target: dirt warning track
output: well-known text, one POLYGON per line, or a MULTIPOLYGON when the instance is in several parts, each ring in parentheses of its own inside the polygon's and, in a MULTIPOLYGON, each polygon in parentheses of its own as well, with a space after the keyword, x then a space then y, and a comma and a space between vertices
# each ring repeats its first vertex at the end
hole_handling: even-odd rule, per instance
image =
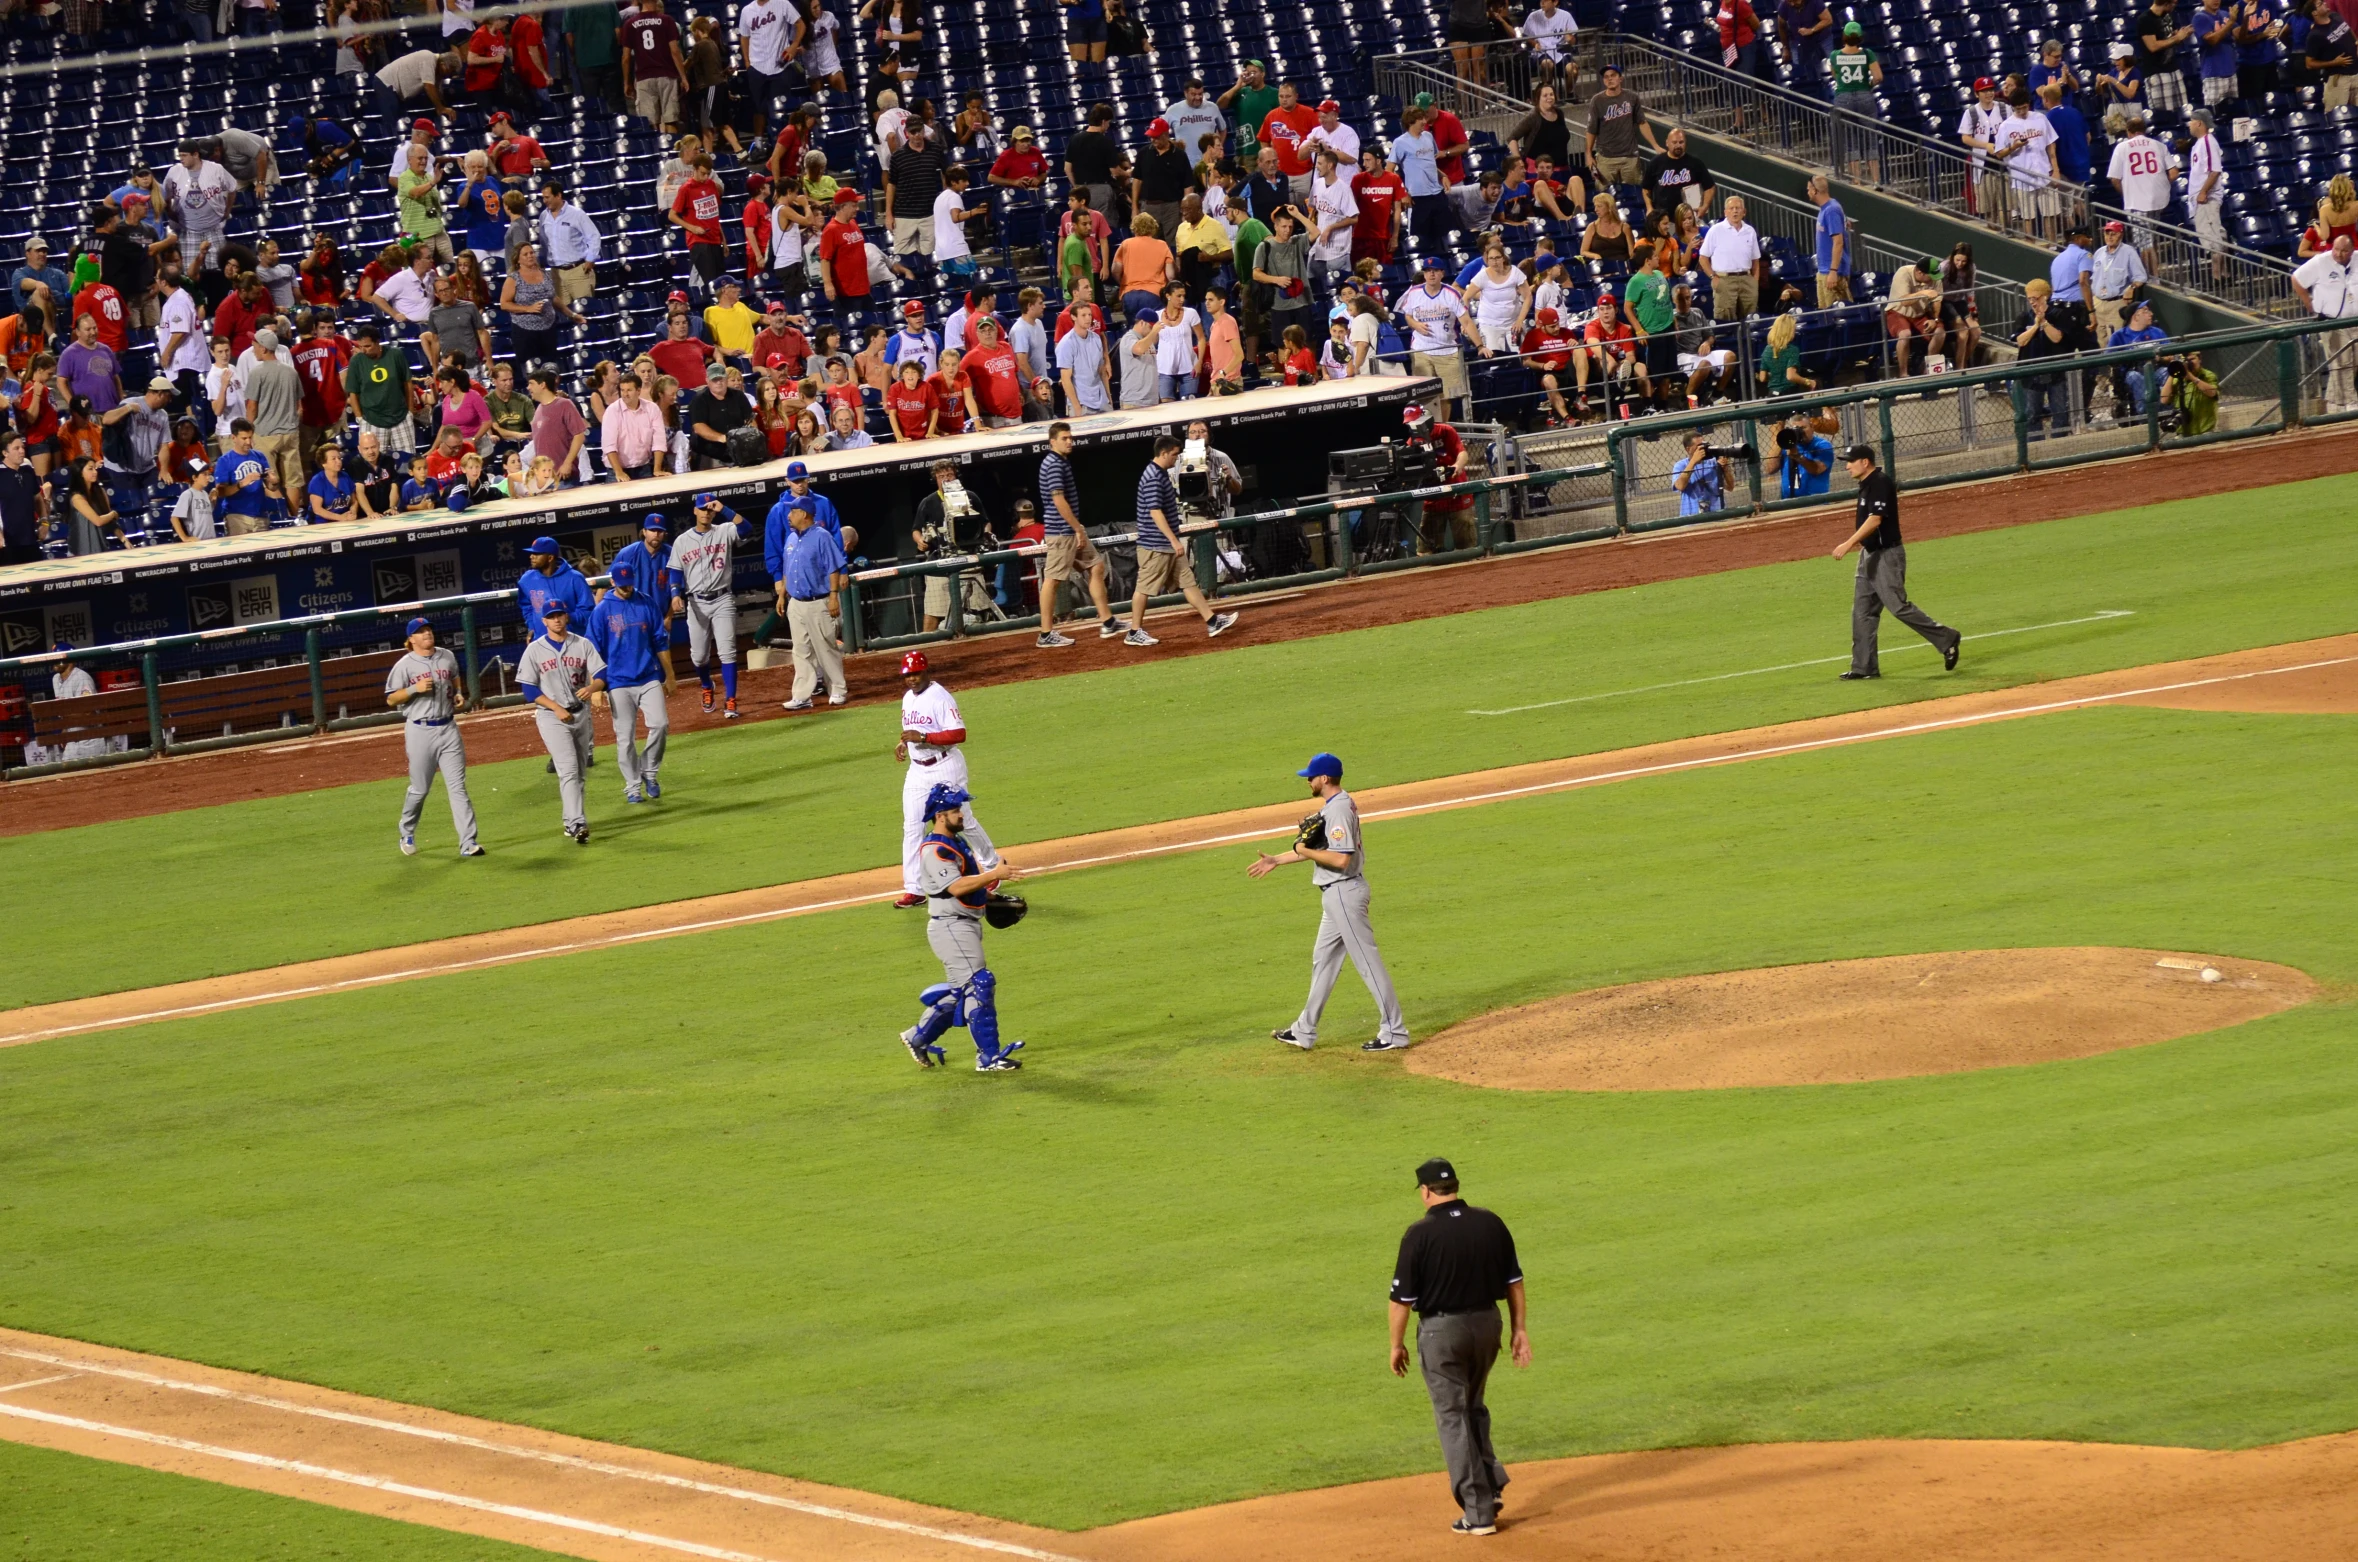
MULTIPOLYGON (((973 1562, 1010 1557, 1042 1562, 1196 1562, 1219 1556, 1266 1562, 1419 1562, 1455 1548, 1446 1478, 1436 1473, 1267 1497, 1068 1534, 828 1486, 35 1334, 0 1329, 0 1438, 609 1562, 835 1562, 973 1562)), ((1743 1558, 1750 1562, 1870 1562, 1900 1556, 1972 1557, 1987 1562, 2082 1562, 2093 1557, 2178 1562, 2349 1555, 2358 1547, 2358 1433, 2240 1452, 2043 1442, 1884 1441, 1740 1446, 1592 1456, 1514 1465, 1502 1530, 1482 1551, 1509 1560, 1743 1558)))
MULTIPOLYGON (((2116 703, 2167 705, 2226 698, 2230 689, 2261 690, 2278 677, 2358 688, 2358 634, 1787 723, 1358 791, 1363 819, 1377 821, 1717 766, 2116 703)), ((0 1012, 0 1047, 348 991, 862 905, 898 894, 899 870, 890 867, 350 955, 0 1012)), ((1109 865, 1266 839, 1290 831, 1302 809, 1296 801, 1005 848, 1027 875, 1109 865)))

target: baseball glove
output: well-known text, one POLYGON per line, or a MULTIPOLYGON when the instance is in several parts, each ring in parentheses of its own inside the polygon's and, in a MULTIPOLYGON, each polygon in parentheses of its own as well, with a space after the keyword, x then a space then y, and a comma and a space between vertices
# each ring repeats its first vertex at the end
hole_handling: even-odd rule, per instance
POLYGON ((984 911, 985 920, 994 928, 1004 929, 1013 926, 1024 918, 1028 911, 1028 902, 1021 896, 993 891, 987 902, 984 911))
POLYGON ((1298 827, 1294 844, 1297 850, 1303 848, 1322 850, 1327 848, 1327 827, 1323 811, 1312 814, 1303 819, 1298 827))

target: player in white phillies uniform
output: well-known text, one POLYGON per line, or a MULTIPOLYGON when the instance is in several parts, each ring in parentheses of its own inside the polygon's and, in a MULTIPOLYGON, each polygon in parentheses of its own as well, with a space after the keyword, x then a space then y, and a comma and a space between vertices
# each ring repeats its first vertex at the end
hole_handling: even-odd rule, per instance
MULTIPOLYGON (((971 791, 962 747, 966 736, 962 717, 952 693, 931 677, 928 658, 922 650, 912 650, 903 655, 902 741, 896 746, 895 758, 907 764, 903 796, 903 842, 904 892, 894 904, 904 909, 926 903, 920 872, 920 851, 931 822, 924 805, 935 787, 971 791)), ((995 866, 1000 857, 968 801, 963 807, 962 837, 985 871, 995 866)))
POLYGON ((724 689, 724 719, 738 719, 737 691, 738 661, 733 551, 742 533, 743 519, 709 492, 695 494, 695 525, 671 544, 668 557, 669 592, 673 614, 684 614, 688 623, 691 661, 703 691, 703 709, 709 714, 713 706, 712 670, 716 655, 724 689))
POLYGON ((455 656, 436 645, 433 628, 425 617, 414 617, 406 624, 407 652, 392 665, 386 681, 387 704, 403 712, 409 782, 400 819, 400 849, 404 855, 416 855, 416 829, 437 769, 441 775, 464 858, 486 855, 478 842, 476 819, 466 785, 464 748, 454 718, 466 703, 455 656))
POLYGON ((559 777, 565 834, 585 847, 589 840, 583 776, 595 744, 592 708, 604 709, 607 703, 603 681, 604 659, 587 638, 568 633, 569 608, 554 600, 544 608, 544 634, 529 645, 517 665, 518 686, 536 708, 533 717, 559 777))

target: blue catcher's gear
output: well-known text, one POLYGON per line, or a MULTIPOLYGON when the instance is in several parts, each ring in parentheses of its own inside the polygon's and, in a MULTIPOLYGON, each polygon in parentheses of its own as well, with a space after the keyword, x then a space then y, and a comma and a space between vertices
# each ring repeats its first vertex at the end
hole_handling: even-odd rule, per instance
POLYGON ((961 807, 971 800, 970 794, 960 787, 943 784, 934 786, 928 793, 925 805, 925 816, 929 821, 948 809, 961 807))
POLYGON ((960 1011, 962 990, 947 983, 937 983, 922 990, 919 1000, 927 1009, 918 1024, 902 1034, 902 1039, 916 1061, 929 1068, 944 1060, 946 1054, 937 1042, 944 1033, 962 1020, 960 1011))
POLYGON ((902 1033, 903 1043, 921 1066, 930 1068, 946 1059, 938 1040, 953 1026, 966 1026, 976 1042, 978 1072, 1006 1071, 1021 1067, 1012 1055, 1025 1045, 1021 1040, 1000 1044, 995 1001, 996 977, 986 968, 961 987, 941 982, 922 990, 920 1000, 927 1010, 917 1025, 902 1033))

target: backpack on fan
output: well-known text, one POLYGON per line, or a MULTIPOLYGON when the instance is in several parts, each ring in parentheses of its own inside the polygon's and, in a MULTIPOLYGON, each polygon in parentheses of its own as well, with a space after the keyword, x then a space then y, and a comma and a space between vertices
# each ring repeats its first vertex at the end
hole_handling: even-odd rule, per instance
POLYGON ((764 465, 771 459, 766 431, 758 425, 745 425, 729 431, 726 440, 727 457, 732 465, 740 468, 764 465))

